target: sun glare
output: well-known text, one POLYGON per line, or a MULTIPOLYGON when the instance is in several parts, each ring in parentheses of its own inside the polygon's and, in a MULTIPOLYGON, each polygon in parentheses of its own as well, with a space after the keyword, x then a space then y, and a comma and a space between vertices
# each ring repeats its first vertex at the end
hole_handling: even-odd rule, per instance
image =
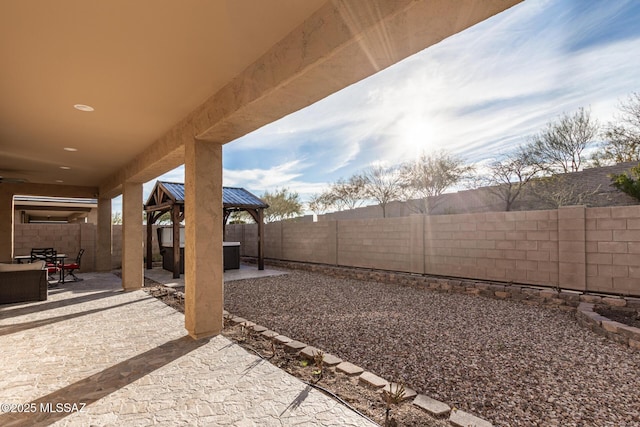
POLYGON ((415 158, 423 152, 427 152, 436 148, 436 137, 433 126, 430 122, 423 117, 411 116, 407 116, 399 121, 397 125, 397 148, 403 158, 408 159, 415 158))

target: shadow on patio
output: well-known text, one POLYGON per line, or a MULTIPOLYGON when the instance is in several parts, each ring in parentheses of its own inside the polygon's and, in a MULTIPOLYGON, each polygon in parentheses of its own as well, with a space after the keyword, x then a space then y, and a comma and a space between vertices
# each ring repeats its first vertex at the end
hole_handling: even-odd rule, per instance
POLYGON ((184 316, 143 291, 121 292, 121 280, 112 274, 84 274, 85 281, 67 284, 59 290, 51 293, 48 301, 0 307, 0 361, 0 402, 12 405, 25 405, 36 412, 12 412, 0 415, 0 425, 33 426, 61 423, 65 425, 196 424, 216 424, 235 425, 242 423, 265 425, 341 425, 364 426, 372 424, 313 389, 302 402, 299 397, 306 392, 304 384, 221 336, 195 341, 187 336, 184 327, 184 316))

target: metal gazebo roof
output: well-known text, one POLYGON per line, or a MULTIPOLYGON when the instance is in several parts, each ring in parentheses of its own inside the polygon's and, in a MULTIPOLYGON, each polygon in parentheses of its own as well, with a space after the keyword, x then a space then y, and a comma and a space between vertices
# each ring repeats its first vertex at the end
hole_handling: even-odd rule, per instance
MULTIPOLYGON (((182 183, 178 183, 162 181, 157 181, 155 186, 144 207, 161 206, 168 206, 167 202, 171 201, 174 204, 184 204, 185 190, 185 185, 182 183)), ((258 209, 265 209, 270 207, 255 195, 243 188, 235 187, 223 187, 223 208, 258 209)))
MULTIPOLYGON (((174 258, 174 278, 179 277, 179 268, 180 258, 179 245, 175 245, 179 240, 179 232, 180 222, 185 219, 185 184, 162 181, 157 181, 144 207, 147 217, 147 269, 152 268, 152 257, 151 248, 152 226, 161 215, 166 212, 171 212, 171 218, 173 225, 174 246, 173 250, 174 258)), ((235 211, 246 211, 251 215, 258 225, 258 266, 260 270, 264 270, 264 251, 263 247, 264 221, 264 209, 270 207, 259 198, 243 188, 233 187, 223 187, 223 227, 225 226, 231 213, 235 211)))

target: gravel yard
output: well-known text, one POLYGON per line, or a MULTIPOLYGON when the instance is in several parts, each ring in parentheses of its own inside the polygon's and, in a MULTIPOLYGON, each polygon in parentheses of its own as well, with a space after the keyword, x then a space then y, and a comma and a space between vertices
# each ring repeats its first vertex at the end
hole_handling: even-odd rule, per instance
POLYGON ((315 273, 291 271, 289 275, 229 282, 225 286, 225 308, 232 313, 329 352, 392 381, 403 382, 417 391, 503 426, 640 426, 640 352, 612 342, 579 326, 572 313, 505 300, 497 300, 475 296, 434 292, 421 288, 337 278, 315 273))

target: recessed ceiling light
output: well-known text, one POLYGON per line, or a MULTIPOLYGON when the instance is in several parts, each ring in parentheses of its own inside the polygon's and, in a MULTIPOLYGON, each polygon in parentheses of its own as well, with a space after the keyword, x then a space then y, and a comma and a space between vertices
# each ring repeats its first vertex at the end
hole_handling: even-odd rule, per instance
POLYGON ((60 166, 60 169, 66 170, 70 170, 71 168, 72 167, 64 166, 60 166))
POLYGON ((94 108, 88 105, 80 104, 75 104, 74 107, 76 109, 80 111, 89 112, 95 111, 94 110, 94 108))
POLYGON ((64 147, 64 150, 70 152, 75 152, 79 150, 77 148, 69 147, 64 147))

